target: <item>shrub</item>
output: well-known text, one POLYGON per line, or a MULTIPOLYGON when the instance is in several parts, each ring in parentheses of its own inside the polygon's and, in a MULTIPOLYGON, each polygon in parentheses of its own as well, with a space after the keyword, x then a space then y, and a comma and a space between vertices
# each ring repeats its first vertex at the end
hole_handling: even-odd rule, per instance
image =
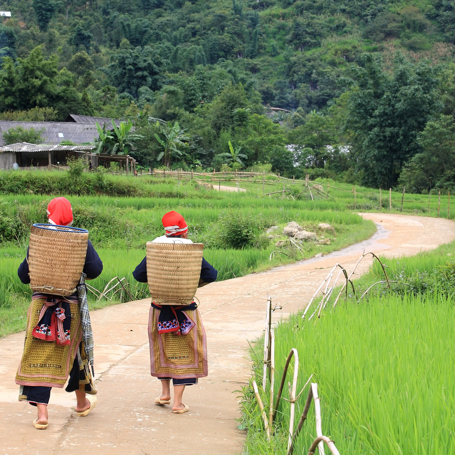
POLYGON ((34 128, 27 129, 20 127, 12 128, 3 133, 3 138, 6 145, 24 142, 35 144, 39 144, 43 142, 42 134, 44 131, 44 129, 39 130, 35 130, 34 128))
POLYGON ((238 213, 229 213, 220 218, 217 226, 215 240, 216 245, 220 248, 226 248, 241 249, 253 246, 256 240, 259 225, 258 221, 254 220, 251 216, 238 213))
POLYGON ((86 168, 86 163, 83 159, 70 157, 69 159, 68 157, 67 163, 69 167, 69 171, 68 171, 71 177, 76 178, 77 178, 81 177, 83 173, 86 168))

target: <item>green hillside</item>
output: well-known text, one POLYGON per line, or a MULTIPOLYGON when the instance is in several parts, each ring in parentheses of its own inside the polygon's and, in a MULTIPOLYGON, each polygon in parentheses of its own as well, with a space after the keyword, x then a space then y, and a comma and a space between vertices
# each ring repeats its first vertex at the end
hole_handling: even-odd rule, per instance
POLYGON ((60 120, 70 113, 131 119, 144 138, 135 155, 145 167, 169 163, 161 160, 159 143, 155 139, 156 125, 149 117, 161 119, 186 131, 184 153, 175 156, 171 164, 177 167, 219 168, 234 162, 245 167, 267 163, 280 174, 301 176, 308 172, 373 186, 391 187, 401 183, 417 191, 452 188, 452 158, 445 155, 427 173, 432 148, 450 150, 451 137, 441 137, 431 144, 419 137, 429 121, 435 122, 433 129, 444 131, 453 123, 455 79, 453 60, 455 33, 455 5, 453 1, 296 0, 220 0, 216 1, 110 0, 9 0, 0 2, 0 10, 13 13, 0 26, 0 55, 4 57, 0 73, 0 119, 60 120), (228 140, 243 158, 229 152, 228 140))

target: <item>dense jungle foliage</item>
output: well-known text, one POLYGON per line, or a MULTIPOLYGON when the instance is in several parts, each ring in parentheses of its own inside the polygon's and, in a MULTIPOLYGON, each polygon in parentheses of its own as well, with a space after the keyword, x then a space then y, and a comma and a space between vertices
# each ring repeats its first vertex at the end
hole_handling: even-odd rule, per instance
POLYGON ((131 153, 143 166, 212 169, 253 167, 272 170, 283 175, 300 177, 312 169, 311 174, 382 188, 405 186, 408 191, 426 192, 433 188, 450 189, 455 186, 454 124, 455 98, 455 67, 453 61, 455 34, 455 3, 451 0, 346 0, 342 2, 333 0, 174 0, 2 0, 0 10, 12 12, 0 25, 0 120, 63 120, 69 113, 128 119, 134 124, 135 148, 131 153))

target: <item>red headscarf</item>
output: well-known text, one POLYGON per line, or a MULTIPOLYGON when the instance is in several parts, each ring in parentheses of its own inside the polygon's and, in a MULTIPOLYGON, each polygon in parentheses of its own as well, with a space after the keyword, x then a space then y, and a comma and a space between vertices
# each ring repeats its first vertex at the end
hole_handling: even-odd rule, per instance
POLYGON ((165 214, 162 219, 162 223, 168 237, 173 236, 178 236, 188 231, 188 227, 182 215, 174 211, 172 211, 165 214))
POLYGON ((48 219, 51 224, 66 226, 70 226, 73 221, 73 216, 72 211, 71 204, 66 198, 62 197, 58 197, 51 200, 48 206, 47 211, 48 219))

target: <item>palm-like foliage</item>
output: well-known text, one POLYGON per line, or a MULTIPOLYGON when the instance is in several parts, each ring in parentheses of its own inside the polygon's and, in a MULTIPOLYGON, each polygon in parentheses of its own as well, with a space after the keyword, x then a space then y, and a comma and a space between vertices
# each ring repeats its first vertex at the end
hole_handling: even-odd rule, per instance
POLYGON ((224 153, 220 155, 226 157, 227 164, 234 163, 238 163, 243 166, 244 164, 241 159, 241 158, 246 159, 247 155, 240 153, 242 147, 238 147, 234 148, 231 142, 232 141, 228 141, 229 149, 229 153, 224 153))
POLYGON ((181 128, 178 122, 171 124, 157 121, 156 124, 159 134, 155 133, 154 135, 159 144, 163 147, 163 151, 158 155, 157 159, 159 162, 162 158, 165 166, 169 168, 172 155, 181 158, 184 153, 181 149, 187 148, 186 142, 189 138, 184 134, 185 130, 181 128))
POLYGON ((133 126, 132 122, 130 120, 127 122, 120 122, 119 128, 112 120, 113 130, 106 130, 105 125, 101 129, 100 124, 96 123, 97 131, 98 129, 99 138, 95 141, 96 145, 95 153, 100 154, 108 154, 127 155, 130 151, 135 149, 134 142, 143 138, 143 136, 136 134, 132 134, 130 131, 133 126))

